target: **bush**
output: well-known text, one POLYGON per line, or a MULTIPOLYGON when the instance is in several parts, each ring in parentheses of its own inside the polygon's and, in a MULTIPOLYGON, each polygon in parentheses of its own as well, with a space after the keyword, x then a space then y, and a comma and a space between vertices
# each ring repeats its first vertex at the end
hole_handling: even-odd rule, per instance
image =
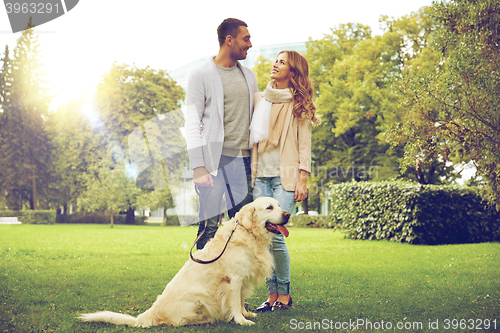
POLYGON ((22 215, 24 211, 18 210, 0 210, 0 217, 15 217, 22 216, 22 215))
POLYGON ((314 216, 302 214, 300 215, 295 215, 290 217, 289 223, 294 227, 300 227, 307 228, 305 227, 316 228, 334 228, 336 224, 334 224, 329 216, 314 216))
MULTIPOLYGON (((109 213, 97 212, 95 213, 88 213, 90 214, 79 213, 67 215, 68 214, 57 215, 57 223, 80 224, 111 224, 111 217, 109 213)), ((126 214, 118 214, 113 216, 114 224, 126 224, 126 214)), ((135 216, 135 224, 140 225, 145 224, 145 221, 149 218, 146 216, 135 216)))
POLYGON ((24 211, 23 215, 18 217, 19 221, 25 224, 55 224, 56 222, 56 213, 55 211, 47 210, 34 210, 36 211, 30 210, 32 211, 24 211))
POLYGON ((332 202, 332 209, 331 218, 335 224, 339 224, 349 237, 356 239, 384 239, 415 244, 442 244, 467 243, 500 240, 500 215, 494 210, 488 210, 481 198, 475 189, 462 187, 412 184, 398 182, 358 183, 351 182, 332 186, 331 196, 332 202))
POLYGON ((24 224, 56 224, 56 212, 51 210, 2 210, 0 213, 0 217, 17 217, 18 221, 24 224))
MULTIPOLYGON (((109 213, 97 212, 95 213, 79 213, 67 215, 68 214, 57 214, 57 223, 80 224, 111 224, 111 219, 109 213)), ((197 216, 181 215, 167 215, 167 226, 171 226, 188 225, 197 223, 197 216)), ((135 215, 135 225, 145 225, 149 217, 141 215, 135 215)), ((114 224, 126 224, 126 215, 122 214, 114 215, 114 224)))
POLYGON ((168 226, 176 226, 180 225, 179 221, 180 217, 176 215, 167 215, 167 221, 165 225, 168 226))

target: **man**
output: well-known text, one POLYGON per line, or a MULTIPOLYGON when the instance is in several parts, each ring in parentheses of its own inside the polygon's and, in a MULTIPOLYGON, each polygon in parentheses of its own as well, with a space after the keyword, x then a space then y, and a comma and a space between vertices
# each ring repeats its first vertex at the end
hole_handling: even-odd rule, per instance
POLYGON ((241 65, 238 61, 246 58, 248 50, 252 47, 246 23, 240 20, 230 18, 223 21, 217 29, 220 48, 217 56, 191 72, 188 81, 186 119, 186 135, 189 160, 194 173, 193 179, 199 195, 200 206, 198 235, 204 232, 197 244, 197 249, 202 249, 208 240, 215 235, 221 210, 222 197, 225 194, 229 217, 233 217, 242 206, 251 201, 249 128, 253 106, 253 94, 258 91, 256 77, 252 70, 241 65), (205 231, 205 219, 208 225, 205 231))

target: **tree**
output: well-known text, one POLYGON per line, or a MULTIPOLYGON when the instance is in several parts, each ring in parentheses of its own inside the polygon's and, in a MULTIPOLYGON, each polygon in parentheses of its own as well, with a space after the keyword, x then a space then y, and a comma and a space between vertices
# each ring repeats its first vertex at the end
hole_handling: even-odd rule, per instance
MULTIPOLYGON (((108 73, 106 73, 98 87, 94 100, 94 105, 102 123, 102 129, 101 133, 105 133, 105 141, 109 149, 112 147, 124 153, 124 163, 128 166, 132 162, 131 166, 137 170, 131 170, 135 175, 137 184, 146 191, 160 188, 168 191, 168 184, 158 186, 157 180, 165 182, 167 177, 172 180, 180 177, 181 168, 185 166, 185 160, 186 146, 180 130, 184 123, 184 118, 179 111, 184 94, 183 89, 169 77, 168 73, 162 70, 154 70, 149 68, 141 69, 131 66, 114 64, 108 73), (140 153, 129 154, 129 150, 140 153)), ((168 208, 174 206, 171 197, 162 202, 168 208)), ((128 216, 133 219, 133 200, 127 210, 128 216)), ((170 191, 160 193, 171 196, 170 191)))
POLYGON ((0 71, 0 117, 4 115, 3 111, 4 107, 8 107, 9 97, 9 93, 12 82, 12 61, 10 58, 8 45, 6 45, 4 54, 4 58, 0 59, 2 62, 2 67, 0 71))
POLYGON ((63 207, 64 212, 68 212, 68 206, 73 205, 76 207, 78 196, 85 191, 85 185, 82 176, 86 174, 88 167, 92 165, 104 155, 106 147, 101 141, 100 134, 98 130, 88 117, 93 115, 91 115, 92 110, 87 110, 91 107, 83 101, 75 101, 59 106, 56 112, 50 114, 48 122, 55 152, 54 159, 56 182, 52 199, 57 208, 63 207))
MULTIPOLYGON (((309 42, 307 56, 310 67, 310 73, 317 96, 315 103, 322 118, 322 123, 313 129, 313 171, 311 189, 316 189, 314 194, 320 194, 325 185, 331 182, 342 182, 350 179, 363 180, 378 178, 390 178, 398 176, 397 154, 391 150, 388 144, 377 138, 384 120, 383 111, 392 107, 396 100, 389 88, 388 78, 399 71, 398 40, 395 35, 388 35, 372 37, 370 28, 362 24, 342 24, 323 39, 309 42)), ((319 196, 315 197, 311 206, 319 205, 319 196)))
POLYGON ((106 73, 98 86, 94 101, 94 105, 102 121, 104 127, 109 133, 109 141, 115 140, 120 144, 127 148, 128 135, 136 128, 153 118, 172 110, 180 109, 184 94, 183 90, 164 70, 153 70, 148 67, 141 69, 134 66, 120 65, 115 63, 107 74, 106 73))
POLYGON ((114 215, 122 211, 127 210, 134 205, 139 195, 141 195, 141 190, 136 186, 132 176, 127 174, 122 160, 118 163, 113 163, 111 155, 106 157, 102 159, 99 163, 91 166, 88 171, 83 177, 87 189, 78 199, 78 204, 86 211, 104 210, 109 212, 111 217, 111 228, 113 228, 114 222, 114 215))
POLYGON ((31 209, 37 209, 39 202, 49 208, 50 186, 52 175, 51 156, 52 150, 50 138, 46 130, 46 121, 48 114, 48 107, 51 97, 49 96, 39 48, 40 44, 33 32, 33 28, 30 24, 30 28, 23 31, 17 43, 12 60, 6 55, 2 72, 3 81, 2 102, 2 125, 0 137, 0 167, 2 174, 0 181, 0 187, 7 195, 7 201, 10 209, 22 209, 26 201, 31 209))
POLYGON ((172 198, 172 194, 170 193, 170 189, 165 189, 163 190, 156 190, 143 192, 143 194, 139 197, 137 202, 140 207, 148 207, 152 210, 155 210, 161 208, 163 209, 163 221, 162 225, 165 226, 167 225, 167 209, 174 206, 174 203, 172 198))
MULTIPOLYGON (((3 153, 0 156, 0 176, 0 201, 2 201, 2 207, 7 207, 9 206, 6 201, 7 187, 5 183, 6 175, 5 164, 4 160, 6 150, 4 144, 7 131, 6 127, 8 114, 4 111, 10 107, 10 89, 12 82, 12 60, 10 59, 8 46, 5 47, 4 57, 1 59, 2 63, 2 67, 0 73, 0 153, 3 153)), ((11 208, 17 208, 11 203, 11 208)))
MULTIPOLYGON (((432 17, 431 7, 423 7, 418 11, 397 19, 390 19, 383 16, 381 20, 385 25, 385 34, 396 34, 400 36, 399 56, 400 62, 400 73, 392 77, 391 81, 398 83, 401 76, 408 73, 419 74, 426 73, 433 70, 439 61, 439 55, 429 46, 435 27, 432 17)), ((420 147, 418 155, 413 157, 404 154, 404 147, 407 142, 407 137, 395 134, 398 130, 392 130, 401 126, 407 115, 407 110, 399 92, 393 85, 393 90, 398 99, 398 103, 394 104, 392 108, 386 110, 383 114, 385 121, 381 128, 383 132, 378 136, 391 143, 393 147, 402 153, 400 161, 401 172, 422 184, 441 184, 450 183, 459 177, 455 174, 453 165, 437 150, 420 147), (406 163, 408 158, 413 159, 411 164, 406 163)), ((426 147, 436 146, 442 144, 436 136, 427 140, 426 147)), ((412 131, 426 131, 417 121, 412 124, 412 131)))
POLYGON ((267 85, 270 81, 271 80, 270 75, 272 65, 272 61, 268 59, 265 56, 261 55, 255 60, 255 65, 252 69, 254 72, 257 78, 257 80, 259 91, 263 91, 266 89, 267 85))
POLYGON ((436 3, 432 6, 432 14, 435 19, 435 31, 433 48, 438 55, 438 62, 429 70, 424 72, 408 71, 398 83, 405 113, 400 125, 396 127, 391 135, 397 141, 402 138, 406 140, 404 165, 413 166, 422 160, 422 152, 440 153, 447 160, 454 158, 465 162, 472 160, 487 184, 486 199, 500 211, 500 74, 499 70, 500 62, 499 38, 500 34, 500 4, 496 0, 473 1, 452 1, 436 3))

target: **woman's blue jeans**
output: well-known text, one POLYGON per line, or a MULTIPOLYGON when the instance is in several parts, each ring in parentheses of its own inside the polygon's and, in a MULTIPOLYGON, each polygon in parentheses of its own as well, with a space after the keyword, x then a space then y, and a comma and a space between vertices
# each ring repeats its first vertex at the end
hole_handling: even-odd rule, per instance
MULTIPOLYGON (((274 258, 275 268, 271 277, 266 279, 266 285, 268 293, 277 293, 280 295, 286 295, 290 293, 290 259, 289 252, 282 234, 278 235, 272 234, 272 241, 271 252, 274 258)), ((294 191, 286 191, 282 186, 280 176, 277 177, 257 177, 254 184, 253 193, 254 200, 260 197, 272 197, 279 201, 281 208, 292 214, 295 207, 294 195, 294 191)))

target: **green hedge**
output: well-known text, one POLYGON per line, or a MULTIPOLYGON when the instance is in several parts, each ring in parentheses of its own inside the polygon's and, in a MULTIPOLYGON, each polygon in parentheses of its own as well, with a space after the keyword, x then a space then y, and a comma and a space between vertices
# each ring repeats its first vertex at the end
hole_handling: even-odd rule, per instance
MULTIPOLYGON (((71 214, 62 214, 57 215, 57 223, 80 224, 111 224, 111 218, 110 214, 106 213, 98 212, 100 213, 93 213, 85 214, 81 213, 71 214)), ((126 214, 118 214, 113 216, 114 224, 126 224, 126 214)), ((135 224, 138 225, 144 224, 148 217, 144 216, 135 216, 135 224)))
MULTIPOLYGON (((110 215, 107 213, 97 212, 99 213, 92 213, 84 214, 82 213, 57 215, 57 223, 78 224, 110 224, 111 222, 110 215)), ((167 215, 167 226, 179 226, 181 221, 184 225, 188 225, 193 224, 197 222, 197 216, 171 215, 167 215)), ((148 216, 139 215, 135 215, 135 225, 144 225, 148 219, 148 216)), ((114 224, 125 224, 126 219, 126 215, 122 214, 114 215, 114 224)))
POLYGON ((17 217, 22 216, 24 211, 16 210, 0 210, 0 217, 17 217))
POLYGON ((332 211, 331 216, 333 223, 340 224, 340 228, 345 231, 348 236, 355 239, 384 239, 415 244, 446 244, 479 242, 500 240, 500 215, 495 209, 488 210, 475 189, 462 187, 410 184, 397 182, 363 183, 350 182, 332 186, 331 196, 332 202, 332 211))
POLYGON ((322 215, 316 216, 302 214, 300 215, 295 215, 290 217, 289 223, 294 227, 300 227, 304 228, 308 227, 313 228, 334 228, 335 226, 330 217, 322 215))
POLYGON ((51 210, 0 210, 0 217, 17 217, 18 221, 24 224, 56 224, 56 212, 51 210))

